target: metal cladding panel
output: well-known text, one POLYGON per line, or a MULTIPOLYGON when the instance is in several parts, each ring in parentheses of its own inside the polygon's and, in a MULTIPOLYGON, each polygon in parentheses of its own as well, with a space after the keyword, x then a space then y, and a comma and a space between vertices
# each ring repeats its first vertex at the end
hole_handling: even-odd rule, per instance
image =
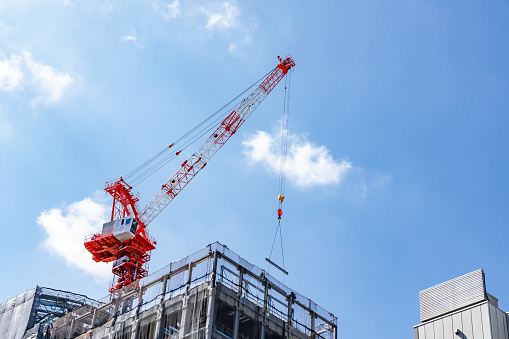
POLYGON ((471 309, 472 324, 473 338, 480 338, 480 339, 484 338, 488 338, 487 336, 485 337, 483 331, 483 320, 481 314, 481 307, 475 307, 471 309))
POLYGON ((3 303, 0 309, 0 338, 5 339, 22 339, 29 324, 31 316, 33 312, 34 304, 34 297, 36 293, 37 287, 35 287, 30 290, 22 294, 3 303))
POLYGON ((484 280, 484 274, 482 269, 475 271, 443 283, 419 292, 421 321, 424 322, 437 317, 473 304, 481 301, 486 300, 486 292, 484 280))

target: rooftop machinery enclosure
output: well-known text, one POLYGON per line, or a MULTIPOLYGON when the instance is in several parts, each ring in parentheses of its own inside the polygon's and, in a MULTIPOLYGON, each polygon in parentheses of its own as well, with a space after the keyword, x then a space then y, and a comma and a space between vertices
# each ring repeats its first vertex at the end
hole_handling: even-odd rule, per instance
POLYGON ((419 292, 421 321, 424 322, 463 307, 468 306, 481 301, 487 300, 487 295, 483 270, 480 269, 464 275, 424 290, 419 292))
POLYGON ((414 339, 509 339, 509 314, 507 314, 498 307, 498 299, 486 292, 484 270, 478 270, 427 289, 420 292, 421 319, 424 319, 421 324, 414 326, 414 339))

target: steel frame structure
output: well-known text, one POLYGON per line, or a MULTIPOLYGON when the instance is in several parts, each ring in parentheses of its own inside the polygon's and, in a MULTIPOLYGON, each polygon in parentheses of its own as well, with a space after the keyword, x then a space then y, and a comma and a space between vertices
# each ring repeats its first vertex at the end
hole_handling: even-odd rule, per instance
POLYGON ((283 284, 266 272, 251 264, 221 244, 213 243, 183 259, 174 262, 146 278, 118 290, 98 302, 55 320, 52 325, 51 339, 66 339, 85 334, 94 339, 114 337, 162 339, 175 338, 199 338, 210 339, 221 338, 240 339, 244 337, 241 326, 250 320, 257 328, 258 338, 317 339, 337 339, 337 318, 314 302, 283 284), (218 307, 219 303, 227 308, 232 323, 227 326, 218 318, 218 307), (175 323, 171 324, 166 320, 172 315, 177 315, 175 323))

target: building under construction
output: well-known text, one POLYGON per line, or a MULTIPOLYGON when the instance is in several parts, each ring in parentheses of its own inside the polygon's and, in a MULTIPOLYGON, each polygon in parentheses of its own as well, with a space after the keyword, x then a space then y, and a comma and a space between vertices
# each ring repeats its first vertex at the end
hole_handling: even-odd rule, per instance
MULTIPOLYGON (((10 339, 34 338, 41 339, 87 338, 132 339, 202 338, 239 339, 318 338, 337 339, 337 318, 307 298, 281 283, 266 272, 243 259, 222 244, 214 243, 146 277, 120 289, 98 301, 89 299, 83 300, 83 306, 40 326, 31 323, 32 329, 15 324, 24 331, 7 333, 1 338, 10 339)), ((0 327, 13 325, 0 316, 0 327)))

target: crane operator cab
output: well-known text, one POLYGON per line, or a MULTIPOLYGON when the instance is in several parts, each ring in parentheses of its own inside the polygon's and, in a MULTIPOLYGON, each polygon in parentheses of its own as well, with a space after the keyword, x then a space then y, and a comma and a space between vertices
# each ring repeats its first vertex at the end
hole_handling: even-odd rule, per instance
POLYGON ((138 222, 133 216, 129 216, 123 218, 111 221, 107 223, 103 224, 102 236, 112 235, 121 242, 134 238, 138 227, 138 222))

